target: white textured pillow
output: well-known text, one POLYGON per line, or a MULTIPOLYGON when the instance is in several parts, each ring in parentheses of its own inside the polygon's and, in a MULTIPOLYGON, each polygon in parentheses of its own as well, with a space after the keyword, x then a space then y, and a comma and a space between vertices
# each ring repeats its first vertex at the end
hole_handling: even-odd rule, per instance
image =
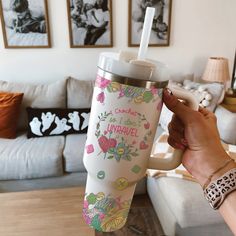
POLYGON ((205 107, 209 110, 213 112, 214 112, 216 107, 219 103, 219 101, 222 95, 224 89, 224 85, 219 83, 201 83, 193 82, 188 80, 184 80, 183 84, 183 88, 189 90, 199 99, 199 103, 203 103, 203 107, 205 107), (211 97, 209 100, 204 98, 204 93, 205 93, 211 96, 211 97), (209 104, 205 105, 204 104, 205 100, 209 102, 209 104))
MULTIPOLYGON (((194 82, 185 79, 183 83, 176 83, 176 84, 184 89, 189 90, 196 96, 198 100, 200 105, 204 107, 213 112, 214 112, 219 100, 220 99, 223 92, 224 87, 222 84, 216 83, 206 83, 206 84, 194 82), (205 91, 209 96, 209 100, 205 99, 203 92, 204 93, 205 91), (204 103, 207 102, 209 103, 204 103), (208 106, 203 106, 206 105, 208 106)), ((173 113, 164 105, 163 106, 162 111, 160 117, 160 122, 159 122, 162 128, 167 132, 168 132, 168 125, 172 118, 173 113)))

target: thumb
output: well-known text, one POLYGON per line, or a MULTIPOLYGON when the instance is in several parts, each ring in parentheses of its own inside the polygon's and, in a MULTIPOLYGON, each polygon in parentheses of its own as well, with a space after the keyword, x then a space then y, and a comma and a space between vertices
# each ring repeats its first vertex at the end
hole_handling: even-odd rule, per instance
POLYGON ((192 116, 194 111, 190 108, 182 103, 172 94, 170 90, 166 89, 165 88, 163 95, 163 100, 168 109, 170 110, 177 115, 177 116, 185 125, 188 123, 192 116))

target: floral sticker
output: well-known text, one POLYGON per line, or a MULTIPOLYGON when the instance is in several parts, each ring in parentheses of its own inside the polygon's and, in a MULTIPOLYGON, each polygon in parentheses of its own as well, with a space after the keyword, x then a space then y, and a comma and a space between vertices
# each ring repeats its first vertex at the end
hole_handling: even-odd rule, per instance
POLYGON ((104 103, 105 99, 105 95, 104 90, 106 90, 110 93, 117 93, 118 97, 118 99, 125 98, 130 98, 129 102, 133 101, 133 102, 138 104, 140 103, 144 103, 155 102, 156 100, 154 96, 158 94, 161 99, 162 97, 162 93, 163 89, 158 89, 154 87, 150 88, 149 90, 145 88, 141 88, 127 85, 124 85, 117 82, 113 82, 98 75, 97 76, 95 86, 101 89, 101 91, 97 97, 97 101, 101 102, 99 103, 104 103))
POLYGON ((100 192, 96 194, 92 193, 86 194, 84 202, 83 211, 83 216, 87 224, 91 227, 99 231, 109 232, 114 231, 120 228, 125 224, 128 214, 131 202, 131 200, 121 201, 120 197, 114 199, 111 195, 105 196, 104 192, 100 192))
MULTIPOLYGON (((137 157, 139 154, 138 149, 144 150, 149 148, 148 140, 152 133, 150 129, 150 124, 145 117, 146 116, 136 112, 135 114, 137 117, 137 121, 132 121, 128 119, 124 120, 121 118, 119 122, 114 117, 112 112, 103 112, 98 117, 99 120, 96 126, 95 136, 97 137, 99 148, 100 146, 101 152, 97 155, 104 154, 104 159, 113 159, 119 162, 122 160, 128 161, 132 161, 132 158, 137 157), (125 138, 125 136, 130 136, 135 137, 133 138, 138 138, 137 128, 129 127, 134 126, 140 127, 141 125, 146 131, 146 132, 140 143, 137 143, 136 139, 134 139, 130 144, 125 138), (111 124, 108 121, 107 130, 101 130, 101 123, 110 120, 111 124), (114 138, 114 134, 117 134, 119 138, 114 138), (123 125, 116 125, 117 122, 123 125)), ((131 110, 127 111, 132 114, 131 110)))

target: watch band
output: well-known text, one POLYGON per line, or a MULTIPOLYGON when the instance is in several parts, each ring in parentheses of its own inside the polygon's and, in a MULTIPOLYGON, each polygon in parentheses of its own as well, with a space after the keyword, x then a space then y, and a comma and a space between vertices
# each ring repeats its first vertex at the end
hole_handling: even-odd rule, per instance
POLYGON ((224 174, 224 175, 220 177, 216 180, 211 183, 205 188, 204 193, 205 197, 208 201, 211 207, 216 210, 217 209, 219 208, 228 194, 236 190, 236 168, 234 168, 232 169, 224 174))

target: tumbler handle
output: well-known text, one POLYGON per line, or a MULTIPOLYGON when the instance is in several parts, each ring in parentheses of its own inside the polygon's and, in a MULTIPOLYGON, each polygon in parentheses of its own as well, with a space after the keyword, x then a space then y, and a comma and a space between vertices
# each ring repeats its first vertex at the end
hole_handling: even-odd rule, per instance
MULTIPOLYGON (((179 149, 175 149, 172 155, 168 158, 159 158, 155 157, 155 154, 149 158, 148 167, 150 169, 165 170, 169 170, 177 168, 182 162, 183 151, 179 149)), ((199 106, 197 99, 188 91, 181 88, 177 86, 172 86, 174 85, 170 86, 169 87, 169 88, 172 92, 174 96, 187 102, 187 104, 186 105, 190 107, 192 109, 197 111, 199 106)))

